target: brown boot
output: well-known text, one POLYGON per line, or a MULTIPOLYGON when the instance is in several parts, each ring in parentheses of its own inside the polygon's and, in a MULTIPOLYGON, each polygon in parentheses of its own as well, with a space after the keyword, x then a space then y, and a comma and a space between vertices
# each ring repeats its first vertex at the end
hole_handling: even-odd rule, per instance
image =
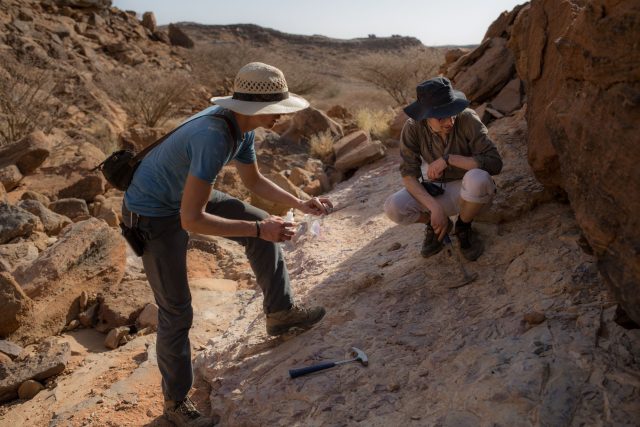
POLYGON ((176 426, 181 427, 208 427, 217 425, 220 419, 219 416, 215 415, 211 417, 206 417, 199 412, 191 400, 188 397, 181 401, 166 400, 164 406, 164 416, 176 426))
POLYGON ((306 308, 295 304, 289 309, 267 314, 266 319, 266 328, 269 335, 275 336, 283 334, 287 332, 292 328, 308 329, 323 318, 326 312, 323 307, 318 307, 306 308))

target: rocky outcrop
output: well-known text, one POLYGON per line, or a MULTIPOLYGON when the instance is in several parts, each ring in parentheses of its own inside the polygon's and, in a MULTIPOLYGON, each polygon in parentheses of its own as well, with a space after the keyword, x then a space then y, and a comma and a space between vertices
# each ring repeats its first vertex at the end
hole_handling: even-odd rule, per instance
POLYGON ((168 34, 171 45, 187 48, 193 48, 195 44, 191 38, 179 27, 171 23, 168 28, 168 34))
POLYGON ((482 103, 498 93, 511 78, 515 72, 513 55, 507 46, 507 41, 499 36, 485 41, 477 49, 462 57, 455 63, 449 73, 452 77, 456 89, 462 91, 472 102, 482 103))
POLYGON ((45 195, 51 199, 64 198, 76 198, 91 202, 97 195, 105 193, 106 181, 102 175, 90 170, 104 160, 105 154, 92 144, 74 142, 66 139, 57 143, 56 148, 41 169, 22 179, 21 184, 30 190, 45 195))
POLYGON ((39 130, 28 135, 17 142, 0 147, 0 169, 14 164, 22 175, 26 175, 31 173, 44 162, 49 155, 52 147, 50 140, 39 130))
POLYGON ((125 252, 125 242, 116 231, 100 220, 92 218, 66 228, 58 238, 57 242, 43 251, 33 263, 21 266, 14 271, 14 276, 23 289, 34 301, 34 308, 28 319, 12 336, 13 341, 27 343, 59 332, 73 319, 77 317, 80 311, 77 295, 83 290, 90 294, 96 294, 120 283, 123 277, 126 263, 125 252))
POLYGON ((514 52, 518 74, 525 81, 528 99, 527 119, 529 123, 529 161, 537 178, 547 186, 561 188, 567 193, 578 222, 598 259, 599 268, 617 299, 636 322, 640 322, 640 264, 638 260, 638 243, 640 239, 640 196, 636 190, 640 182, 640 169, 637 164, 640 154, 636 124, 640 122, 640 56, 636 44, 640 37, 640 7, 637 2, 615 2, 604 0, 585 1, 573 0, 561 2, 539 0, 521 10, 515 22, 510 46, 514 52))

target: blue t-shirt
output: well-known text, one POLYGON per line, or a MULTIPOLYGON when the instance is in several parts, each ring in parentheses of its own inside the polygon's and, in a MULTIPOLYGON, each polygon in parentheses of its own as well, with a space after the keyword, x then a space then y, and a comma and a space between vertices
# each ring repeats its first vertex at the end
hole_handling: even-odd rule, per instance
POLYGON ((194 120, 180 128, 146 155, 136 171, 124 197, 126 207, 131 211, 144 216, 159 217, 179 214, 184 185, 189 174, 213 184, 221 168, 230 161, 234 159, 242 163, 250 164, 256 161, 253 131, 241 134, 234 116, 230 111, 218 106, 212 106, 187 119, 194 120), (230 118, 235 128, 235 132, 239 137, 235 153, 231 152, 234 144, 225 120, 211 116, 211 114, 223 114, 230 118))

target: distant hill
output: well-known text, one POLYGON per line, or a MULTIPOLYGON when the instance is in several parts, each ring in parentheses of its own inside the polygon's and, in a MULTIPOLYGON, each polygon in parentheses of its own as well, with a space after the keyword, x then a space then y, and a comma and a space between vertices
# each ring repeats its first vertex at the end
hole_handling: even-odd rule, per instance
POLYGON ((361 51, 400 50, 413 47, 419 47, 424 45, 417 38, 404 36, 378 37, 372 35, 366 38, 344 39, 337 39, 319 35, 303 35, 291 34, 253 24, 207 25, 190 22, 180 22, 175 24, 185 31, 197 42, 250 42, 255 45, 276 45, 281 44, 316 47, 342 51, 361 51))

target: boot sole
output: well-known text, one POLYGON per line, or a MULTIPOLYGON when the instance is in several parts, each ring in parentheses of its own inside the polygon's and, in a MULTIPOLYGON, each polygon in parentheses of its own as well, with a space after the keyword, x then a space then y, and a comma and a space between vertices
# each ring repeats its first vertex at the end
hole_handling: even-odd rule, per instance
POLYGON ((429 258, 441 252, 444 247, 445 246, 441 243, 437 248, 431 251, 426 253, 422 251, 421 252, 422 257, 427 258, 429 258))
POLYGON ((301 333, 310 329, 321 320, 322 320, 326 313, 327 312, 323 312, 316 320, 312 321, 299 322, 294 324, 273 326, 274 327, 267 327, 267 334, 271 336, 278 336, 286 334, 292 330, 298 329, 301 333))

